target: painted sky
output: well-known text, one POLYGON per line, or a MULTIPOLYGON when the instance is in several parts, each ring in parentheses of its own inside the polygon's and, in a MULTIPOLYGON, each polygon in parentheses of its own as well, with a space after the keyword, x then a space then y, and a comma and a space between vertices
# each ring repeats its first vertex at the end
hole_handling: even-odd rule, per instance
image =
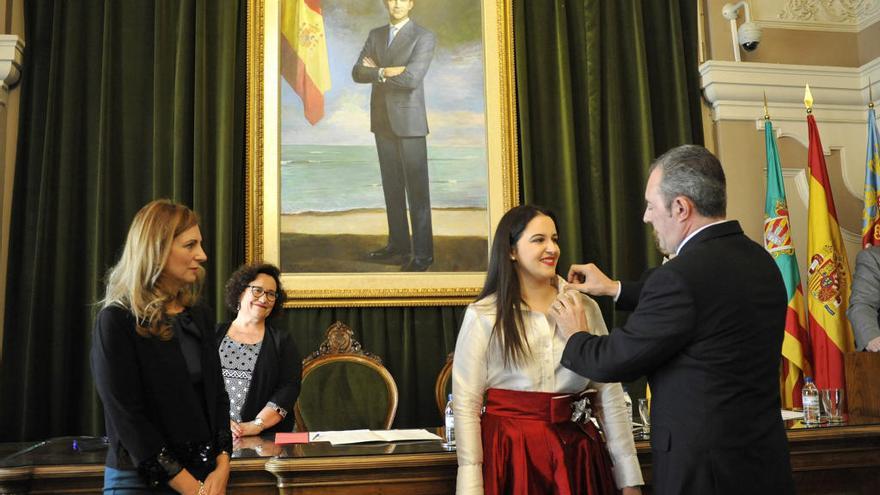
MULTIPOLYGON (((418 0, 411 14, 412 20, 433 31, 438 41, 433 61, 424 81, 430 133, 428 146, 485 146, 483 63, 482 41, 479 37, 480 30, 479 3, 472 0, 418 0)), ((387 23, 387 14, 380 0, 324 0, 322 4, 330 65, 332 87, 325 95, 325 117, 313 127, 304 119, 301 100, 281 77, 281 144, 374 144, 373 136, 370 130, 369 100, 371 85, 353 83, 351 71, 370 30, 387 23)))

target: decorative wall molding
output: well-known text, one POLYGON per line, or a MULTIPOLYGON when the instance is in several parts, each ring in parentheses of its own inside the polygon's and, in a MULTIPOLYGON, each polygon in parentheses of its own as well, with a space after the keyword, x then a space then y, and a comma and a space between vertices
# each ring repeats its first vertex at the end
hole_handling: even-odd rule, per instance
POLYGON ((869 98, 868 83, 870 78, 874 91, 874 101, 880 101, 880 57, 858 68, 741 62, 710 60, 700 65, 701 85, 705 97, 712 106, 713 121, 732 120, 753 120, 761 123, 763 116, 763 100, 765 92, 774 122, 789 120, 803 121, 805 113, 803 101, 805 84, 809 84, 815 101, 813 109, 822 122, 866 124, 866 106, 869 98))
POLYGON ((753 19, 763 27, 787 29, 856 32, 860 31, 880 20, 880 0, 761 0, 749 2, 753 15, 753 19))
POLYGON ((8 89, 13 86, 19 81, 21 73, 21 67, 23 59, 24 42, 16 35, 5 35, 0 35, 0 104, 5 106, 8 89))

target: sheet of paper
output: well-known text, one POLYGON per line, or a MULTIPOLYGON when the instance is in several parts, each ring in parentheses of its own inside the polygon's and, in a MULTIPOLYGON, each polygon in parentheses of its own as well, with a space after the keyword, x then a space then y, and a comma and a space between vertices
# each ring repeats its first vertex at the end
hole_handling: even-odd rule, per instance
POLYGON ((278 432, 276 434, 274 444, 288 444, 309 443, 309 434, 306 432, 278 432))
POLYGON ((803 412, 782 409, 781 412, 783 420, 800 419, 804 418, 803 417, 803 412))
POLYGON ((352 430, 312 432, 309 437, 312 442, 329 442, 333 445, 342 445, 372 442, 388 442, 403 441, 426 440, 442 440, 439 436, 422 429, 407 429, 403 430, 352 430))

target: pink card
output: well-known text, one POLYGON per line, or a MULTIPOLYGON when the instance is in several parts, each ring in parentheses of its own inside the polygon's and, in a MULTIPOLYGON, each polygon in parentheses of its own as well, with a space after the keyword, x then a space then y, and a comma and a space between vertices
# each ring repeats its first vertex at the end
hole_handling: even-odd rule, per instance
POLYGON ((277 432, 275 439, 275 444, 300 444, 309 443, 309 432, 277 432))

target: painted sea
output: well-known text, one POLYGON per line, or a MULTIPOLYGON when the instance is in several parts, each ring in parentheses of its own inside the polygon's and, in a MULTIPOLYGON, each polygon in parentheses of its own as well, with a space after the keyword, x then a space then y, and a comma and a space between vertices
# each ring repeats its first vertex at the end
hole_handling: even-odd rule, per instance
MULTIPOLYGON (((281 206, 283 214, 322 212, 339 212, 364 209, 385 208, 376 147, 372 145, 281 145, 281 206)), ((486 209, 488 189, 486 156, 484 147, 450 146, 429 146, 428 151, 430 190, 432 208, 465 208, 486 209)))

